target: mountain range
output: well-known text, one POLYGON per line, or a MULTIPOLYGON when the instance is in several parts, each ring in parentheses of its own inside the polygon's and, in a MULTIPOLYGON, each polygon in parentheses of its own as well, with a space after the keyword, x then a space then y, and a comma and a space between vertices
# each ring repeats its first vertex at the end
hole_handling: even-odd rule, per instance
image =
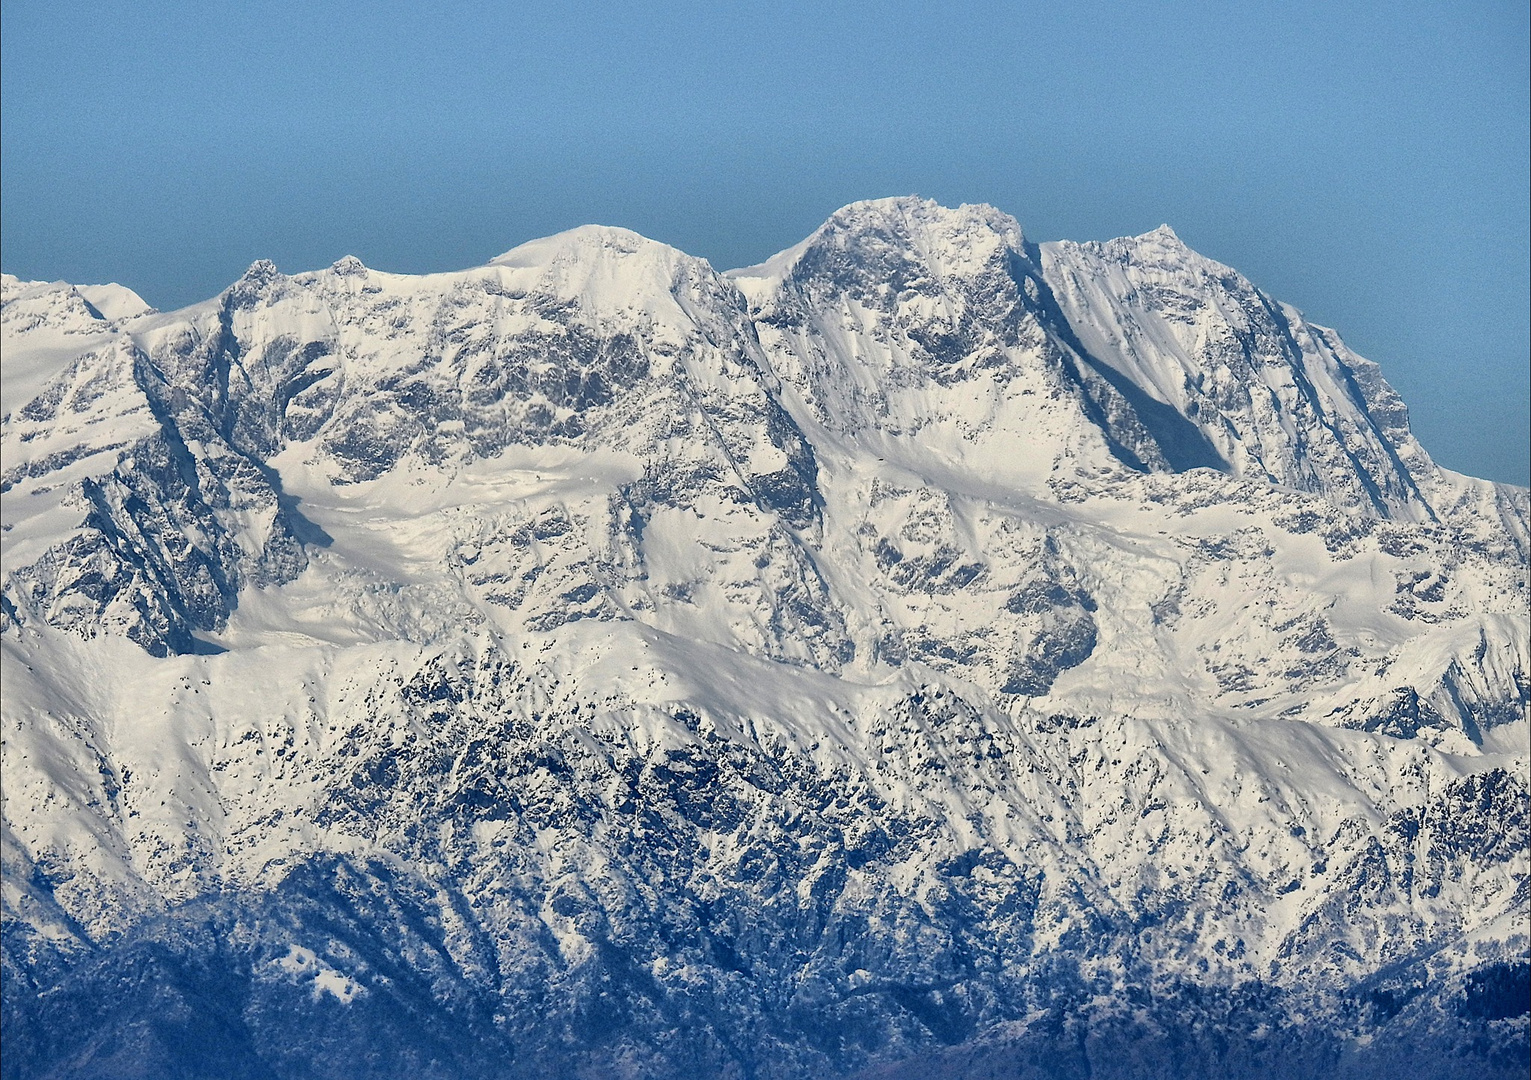
POLYGON ((215 299, 163 314, 123 287, 3 280, 3 587, 3 1077, 936 1077, 1523 1076, 1531 1055, 1528 850, 1528 491, 1440 469, 1411 434, 1406 407, 1370 360, 1164 228, 1104 243, 1034 243, 1001 211, 901 198, 852 204, 769 262, 729 272, 623 229, 583 226, 454 274, 389 275, 351 258, 296 276, 261 261, 215 299))

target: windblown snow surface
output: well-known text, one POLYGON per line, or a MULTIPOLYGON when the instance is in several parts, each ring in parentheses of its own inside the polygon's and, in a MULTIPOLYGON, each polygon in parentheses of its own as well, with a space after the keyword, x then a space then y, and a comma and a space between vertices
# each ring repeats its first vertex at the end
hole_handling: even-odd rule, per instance
POLYGON ((1528 1060, 1527 491, 1448 473, 1429 460, 1376 364, 1164 229, 1106 243, 1033 244, 997 210, 895 199, 846 206, 799 246, 731 274, 623 229, 587 227, 522 246, 474 270, 416 277, 374 272, 354 258, 291 277, 262 262, 212 301, 160 314, 122 287, 3 280, 3 1074, 8 1077, 970 1078, 1524 1076, 1528 1060))

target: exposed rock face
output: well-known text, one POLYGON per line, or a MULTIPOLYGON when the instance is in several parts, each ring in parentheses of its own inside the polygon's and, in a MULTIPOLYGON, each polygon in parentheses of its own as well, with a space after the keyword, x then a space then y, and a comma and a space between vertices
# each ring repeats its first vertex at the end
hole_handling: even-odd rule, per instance
POLYGON ((214 301, 160 315, 123 289, 4 281, 4 1076, 1173 1076, 1523 1073, 1527 1056, 1527 492, 1440 471, 1408 432, 1407 413, 1372 363, 1165 230, 1105 244, 1033 244, 999 211, 900 199, 847 206, 796 249, 730 275, 624 230, 589 227, 523 246, 473 271, 415 278, 373 272, 354 259, 291 277, 261 262, 214 301))

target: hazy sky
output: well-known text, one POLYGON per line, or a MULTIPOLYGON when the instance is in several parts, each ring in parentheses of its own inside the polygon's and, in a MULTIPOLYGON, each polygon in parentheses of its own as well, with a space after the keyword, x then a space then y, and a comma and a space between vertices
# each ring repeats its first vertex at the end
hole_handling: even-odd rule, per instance
POLYGON ((859 198, 918 192, 946 203, 991 202, 1019 218, 1031 239, 1101 239, 1171 223, 1187 242, 1339 331, 1404 394, 1425 447, 1449 468, 1528 483, 1528 290, 1528 16, 1525 2, 1299 2, 733 3, 206 3, 4 1, 0 16, 0 263, 25 278, 123 282, 163 309, 215 295, 260 256, 291 272, 323 266, 350 252, 379 269, 416 272, 473 266, 525 240, 590 221, 627 226, 727 267, 755 262, 799 240, 840 205, 859 198))

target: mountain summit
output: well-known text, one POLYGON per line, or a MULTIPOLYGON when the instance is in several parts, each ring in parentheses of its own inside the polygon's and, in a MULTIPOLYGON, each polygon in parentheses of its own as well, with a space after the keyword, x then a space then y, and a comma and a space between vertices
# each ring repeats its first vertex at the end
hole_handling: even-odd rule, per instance
POLYGON ((1527 1058, 1528 493, 1436 467, 1376 365, 1164 228, 1104 243, 1034 243, 1000 210, 903 198, 853 204, 767 263, 729 272, 623 229, 589 226, 519 246, 479 268, 417 277, 380 273, 354 258, 290 277, 263 261, 211 301, 160 314, 121 287, 3 281, 3 760, 5 1077, 180 1074, 266 1077, 1371 1076, 1403 1065, 1437 1075, 1521 1075, 1527 1058))

